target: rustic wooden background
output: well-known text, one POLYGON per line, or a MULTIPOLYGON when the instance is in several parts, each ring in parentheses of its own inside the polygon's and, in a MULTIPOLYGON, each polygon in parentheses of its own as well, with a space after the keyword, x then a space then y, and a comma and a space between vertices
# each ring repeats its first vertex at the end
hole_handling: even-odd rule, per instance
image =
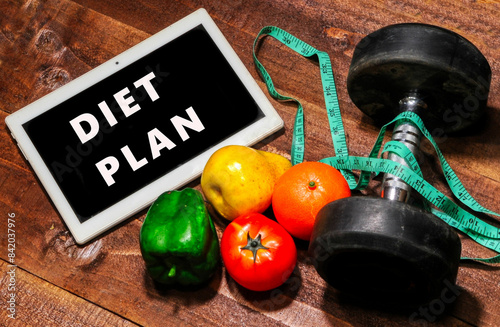
MULTIPOLYGON (((345 301, 317 275, 306 255, 307 243, 297 242, 299 256, 297 268, 288 284, 271 292, 254 293, 235 285, 222 266, 209 285, 197 290, 173 290, 157 288, 146 275, 138 244, 138 234, 146 211, 141 212, 105 235, 84 246, 77 246, 28 164, 14 143, 4 123, 5 117, 104 62, 201 7, 206 8, 261 87, 265 88, 254 67, 251 48, 253 40, 263 26, 274 25, 284 29, 331 56, 350 150, 353 155, 366 156, 379 130, 350 101, 345 86, 346 76, 355 44, 365 35, 388 24, 403 22, 424 22, 448 28, 466 37, 479 48, 490 62, 493 74, 486 118, 474 129, 460 136, 446 137, 439 140, 442 151, 465 185, 481 204, 500 213, 498 197, 500 190, 500 59, 500 0, 407 0, 351 0, 339 1, 317 0, 141 0, 0 0, 0 240, 0 325, 15 326, 176 326, 180 325, 277 326, 405 326, 430 324, 443 307, 436 301, 433 307, 421 308, 429 314, 378 310, 345 301), (8 282, 7 219, 13 212, 16 216, 16 320, 7 317, 8 282)), ((316 160, 333 155, 317 66, 269 38, 263 41, 258 56, 274 79, 278 91, 299 98, 305 107, 306 123, 306 160, 316 160)), ((447 326, 500 326, 500 268, 479 264, 463 263, 457 280, 459 296, 433 324, 447 326)), ((295 105, 270 100, 285 121, 285 130, 260 143, 255 147, 289 156, 295 105)), ((425 172, 429 181, 449 195, 430 147, 423 145, 428 164, 425 172)), ((490 256, 494 254, 462 236, 464 256, 490 256)), ((379 193, 379 181, 374 181, 365 194, 379 193)), ((220 237, 226 222, 215 218, 220 237)), ((199 188, 199 179, 188 186, 199 188)))

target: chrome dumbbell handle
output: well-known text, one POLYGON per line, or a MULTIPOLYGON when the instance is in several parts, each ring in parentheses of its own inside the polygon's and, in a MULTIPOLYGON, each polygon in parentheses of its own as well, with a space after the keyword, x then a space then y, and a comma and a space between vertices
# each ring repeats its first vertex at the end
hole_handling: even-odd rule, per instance
MULTIPOLYGON (((392 140, 399 141, 405 144, 417 159, 419 156, 419 151, 422 134, 418 127, 410 122, 402 122, 404 123, 397 124, 393 131, 392 140)), ((391 174, 385 174, 383 181, 383 198, 406 203, 410 198, 412 188, 401 179, 391 174)), ((399 102, 400 110, 402 112, 412 111, 413 112, 418 113, 427 108, 426 104, 419 97, 417 93, 411 93, 399 102)), ((393 153, 389 153, 388 159, 406 166, 408 166, 404 159, 393 153)))

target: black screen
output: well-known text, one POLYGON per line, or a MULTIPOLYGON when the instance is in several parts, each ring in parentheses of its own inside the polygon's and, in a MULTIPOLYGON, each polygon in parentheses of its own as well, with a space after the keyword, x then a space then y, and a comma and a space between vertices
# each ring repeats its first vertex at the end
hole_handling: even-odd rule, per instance
POLYGON ((200 25, 158 49, 35 118, 23 126, 78 218, 83 222, 198 155, 207 149, 263 117, 262 112, 241 81, 204 28, 200 25), (80 138, 77 134, 77 128, 82 137, 86 135, 87 139, 80 138), (103 173, 96 167, 99 162, 103 173))

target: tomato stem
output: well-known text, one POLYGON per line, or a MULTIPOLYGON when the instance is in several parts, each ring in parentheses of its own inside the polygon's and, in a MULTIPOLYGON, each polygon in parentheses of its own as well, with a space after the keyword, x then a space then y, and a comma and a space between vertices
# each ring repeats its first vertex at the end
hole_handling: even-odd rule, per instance
POLYGON ((267 250, 268 248, 262 245, 261 241, 261 237, 260 233, 254 240, 250 235, 248 231, 247 233, 247 245, 243 247, 241 247, 241 250, 247 250, 252 251, 254 263, 256 262, 257 252, 259 249, 267 250))

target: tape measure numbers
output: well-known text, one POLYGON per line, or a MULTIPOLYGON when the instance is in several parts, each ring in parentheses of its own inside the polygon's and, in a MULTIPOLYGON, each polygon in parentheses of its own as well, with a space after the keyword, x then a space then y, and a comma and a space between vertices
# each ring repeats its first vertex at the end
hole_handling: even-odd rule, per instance
MULTIPOLYGON (((280 101, 294 101, 298 107, 295 119, 291 153, 292 161, 294 165, 303 161, 305 148, 304 121, 304 115, 303 108, 300 102, 294 98, 281 95, 275 89, 271 78, 256 56, 256 46, 261 36, 266 35, 272 36, 296 52, 305 57, 317 56, 318 58, 328 120, 333 144, 336 156, 319 160, 340 170, 346 179, 351 190, 361 190, 365 189, 373 176, 381 172, 394 175, 404 181, 428 201, 427 207, 432 213, 453 227, 461 231, 483 246, 500 253, 500 229, 485 222, 462 208, 426 181, 423 177, 417 161, 409 149, 402 143, 398 141, 388 141, 380 152, 388 125, 408 121, 416 125, 433 146, 439 159, 444 175, 453 194, 466 206, 476 212, 484 213, 496 216, 500 215, 481 206, 468 192, 446 160, 419 116, 412 112, 404 112, 382 127, 372 149, 367 157, 349 156, 347 144, 330 59, 327 53, 318 50, 285 31, 275 26, 267 26, 261 30, 254 41, 253 50, 254 62, 266 85, 271 96, 280 101), (409 167, 381 157, 387 152, 391 152, 403 158, 409 167), (357 183, 353 170, 361 171, 357 183), (428 204, 435 205, 433 209, 428 204)), ((473 258, 463 257, 462 260, 475 260, 487 263, 500 263, 500 254, 490 258, 473 258)))
MULTIPOLYGON (((273 26, 267 26, 262 29, 254 41, 253 50, 253 55, 254 61, 259 71, 267 86, 269 92, 275 99, 283 101, 292 101, 297 103, 298 108, 296 113, 292 141, 291 157, 293 165, 302 162, 304 158, 305 143, 303 107, 299 101, 293 98, 281 95, 275 89, 271 78, 264 67, 258 60, 256 54, 256 45, 261 35, 270 35, 277 39, 290 48, 305 57, 317 56, 319 61, 321 77, 327 114, 332 137, 333 144, 336 156, 348 156, 348 151, 343 124, 341 117, 340 108, 330 59, 327 53, 318 50, 309 45, 283 30, 273 26)), ((351 171, 341 171, 350 185, 355 183, 354 176, 351 171)))

